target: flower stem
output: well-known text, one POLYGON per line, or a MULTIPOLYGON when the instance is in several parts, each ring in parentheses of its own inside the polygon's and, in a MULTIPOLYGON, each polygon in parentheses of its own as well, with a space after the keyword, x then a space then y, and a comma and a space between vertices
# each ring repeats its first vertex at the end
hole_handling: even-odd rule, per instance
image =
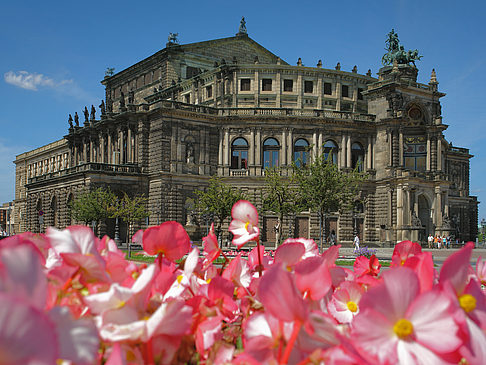
POLYGON ((285 350, 283 357, 280 362, 280 364, 287 364, 288 361, 295 342, 296 340, 302 324, 299 320, 294 323, 294 327, 290 338, 285 350))
POLYGON ((257 239, 257 245, 258 263, 258 267, 259 277, 263 276, 262 275, 262 266, 260 250, 260 241, 258 236, 257 239))

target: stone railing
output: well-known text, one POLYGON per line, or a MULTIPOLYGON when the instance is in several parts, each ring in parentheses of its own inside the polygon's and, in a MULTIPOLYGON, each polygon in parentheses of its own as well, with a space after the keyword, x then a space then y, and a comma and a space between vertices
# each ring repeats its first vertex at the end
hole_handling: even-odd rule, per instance
POLYGON ((249 170, 245 169, 237 169, 233 170, 230 170, 230 175, 233 177, 244 177, 249 176, 249 170))
POLYGON ((141 168, 137 165, 133 164, 121 165, 116 165, 101 163, 97 163, 93 162, 91 163, 83 163, 79 165, 65 169, 57 171, 45 173, 45 174, 29 178, 27 183, 34 183, 48 180, 77 173, 84 172, 109 172, 131 174, 141 174, 141 168))
POLYGON ((160 100, 156 103, 161 107, 171 109, 184 110, 199 113, 223 116, 265 116, 288 117, 311 117, 340 120, 371 122, 375 121, 375 116, 370 114, 350 112, 319 109, 303 109, 281 108, 257 108, 253 107, 239 108, 218 108, 202 105, 189 104, 180 102, 164 100, 160 100))

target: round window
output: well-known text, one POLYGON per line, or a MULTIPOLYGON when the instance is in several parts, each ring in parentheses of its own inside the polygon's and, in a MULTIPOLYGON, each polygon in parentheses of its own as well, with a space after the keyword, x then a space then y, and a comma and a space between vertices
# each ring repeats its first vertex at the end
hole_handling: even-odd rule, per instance
POLYGON ((422 113, 420 109, 416 107, 412 107, 409 111, 408 114, 410 118, 414 120, 418 120, 422 118, 422 113))

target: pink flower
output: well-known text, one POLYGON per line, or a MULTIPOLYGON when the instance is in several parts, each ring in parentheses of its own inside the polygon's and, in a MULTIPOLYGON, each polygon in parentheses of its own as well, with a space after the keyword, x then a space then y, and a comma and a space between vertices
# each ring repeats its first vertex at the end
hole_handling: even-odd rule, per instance
POLYGON ((369 275, 374 276, 378 276, 381 266, 378 259, 373 254, 369 259, 363 256, 357 257, 354 264, 354 271, 357 276, 369 275))
POLYGON ((443 364, 447 355, 457 350, 462 341, 458 333, 459 328, 452 315, 452 304, 448 296, 437 290, 429 291, 419 295, 419 282, 417 276, 410 268, 397 268, 384 273, 384 280, 382 284, 371 289, 361 297, 360 312, 354 319, 352 336, 357 346, 364 351, 376 357, 379 363, 394 364, 443 364))
POLYGON ((293 277, 288 271, 283 269, 278 263, 269 268, 265 273, 261 279, 258 288, 258 296, 267 311, 273 316, 284 322, 300 321, 302 324, 307 317, 307 307, 297 287, 293 277))
POLYGON ((189 236, 180 223, 173 221, 163 222, 160 226, 150 227, 143 234, 143 247, 146 253, 150 255, 157 255, 160 253, 164 254, 167 259, 174 261, 179 259, 189 252, 191 248, 189 236))
POLYGON ((359 304, 364 291, 360 285, 354 282, 347 281, 341 284, 339 288, 334 293, 330 302, 329 302, 327 307, 329 312, 335 319, 341 323, 351 323, 353 319, 359 312, 359 304))
POLYGON ((255 207, 249 202, 245 200, 241 200, 234 204, 231 212, 232 220, 229 227, 229 230, 234 236, 232 243, 241 248, 245 243, 257 239, 259 235, 258 222, 258 213, 255 207))
POLYGON ((299 262, 295 266, 295 277, 297 286, 302 293, 307 296, 307 295, 313 300, 321 300, 327 293, 332 285, 332 278, 328 267, 323 257, 319 256, 311 257, 299 262))
POLYGON ((392 257, 392 266, 400 266, 404 265, 407 259, 414 256, 422 253, 422 249, 420 245, 416 243, 409 241, 402 241, 395 246, 392 257))
POLYGON ((13 298, 3 293, 0 293, 0 364, 37 364, 48 365, 55 364, 58 357, 58 342, 54 326, 45 313, 21 300, 13 298))
POLYGON ((205 265, 206 267, 219 257, 222 251, 219 246, 216 236, 214 232, 214 223, 211 223, 211 227, 207 236, 203 238, 203 247, 204 245, 203 253, 205 257, 205 265))

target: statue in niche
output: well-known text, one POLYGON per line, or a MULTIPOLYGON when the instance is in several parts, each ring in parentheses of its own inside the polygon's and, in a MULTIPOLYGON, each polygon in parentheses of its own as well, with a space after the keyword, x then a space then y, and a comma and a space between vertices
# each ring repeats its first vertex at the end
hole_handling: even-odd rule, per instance
POLYGON ((113 102, 110 97, 109 99, 108 97, 106 107, 108 113, 112 113, 113 111, 113 102))
POLYGON ((131 105, 134 103, 134 93, 133 89, 131 89, 128 94, 128 104, 131 105))
POLYGON ((92 104, 91 109, 91 121, 94 121, 95 119, 95 115, 96 111, 94 106, 92 104))
POLYGON ((77 113, 78 112, 75 112, 74 121, 76 126, 78 127, 79 125, 79 117, 77 113))
POLYGON ((101 104, 99 106, 101 113, 102 116, 105 115, 106 111, 104 100, 101 100, 101 104))
POLYGON ((70 115, 69 113, 68 122, 71 130, 73 127, 73 119, 71 114, 70 115))
POLYGON ((452 226, 451 221, 447 214, 446 213, 443 217, 442 222, 442 228, 450 229, 452 226))
POLYGON ((196 225, 196 216, 194 208, 194 201, 193 199, 188 197, 185 202, 184 207, 186 211, 186 225, 188 226, 192 226, 196 225))
POLYGON ((415 227, 422 227, 422 224, 420 218, 417 216, 415 210, 412 214, 412 226, 415 227))
POLYGON ((85 119, 85 124, 88 124, 89 118, 89 113, 87 108, 86 105, 83 112, 85 119))
POLYGON ((125 96, 123 92, 124 91, 120 91, 120 96, 121 94, 120 99, 120 108, 125 108, 125 96))
POLYGON ((194 148, 191 142, 187 145, 186 152, 186 162, 189 164, 194 164, 195 159, 194 158, 194 148))

